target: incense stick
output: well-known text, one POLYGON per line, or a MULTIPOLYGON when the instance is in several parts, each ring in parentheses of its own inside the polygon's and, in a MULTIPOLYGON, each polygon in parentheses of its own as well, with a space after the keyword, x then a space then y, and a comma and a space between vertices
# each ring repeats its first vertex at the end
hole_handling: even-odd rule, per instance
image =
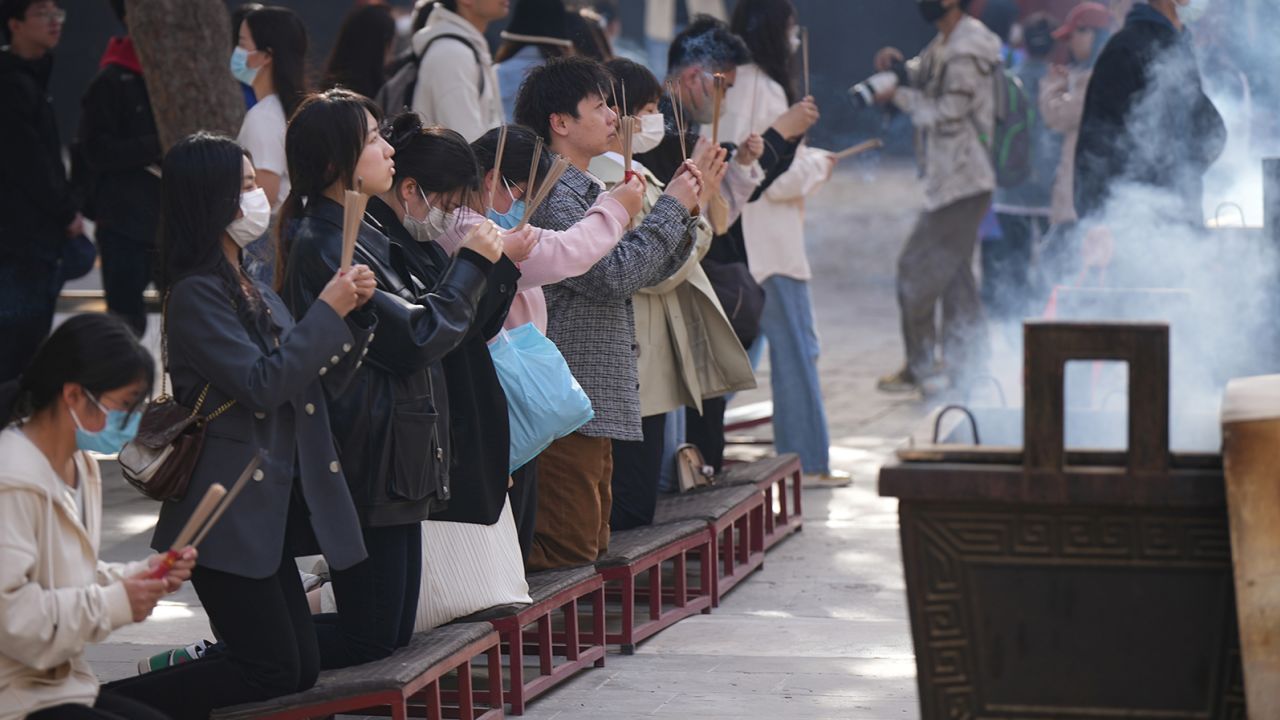
POLYGON ((190 544, 198 547, 225 512, 238 496, 263 461, 263 453, 258 453, 252 458, 226 496, 190 544))
POLYGON ((526 188, 524 194, 524 198, 531 198, 533 190, 536 184, 536 180, 543 148, 543 138, 540 135, 536 136, 530 170, 526 183, 526 188))
POLYGON ((489 188, 489 194, 487 208, 493 209, 499 179, 502 177, 502 162, 505 151, 505 147, 507 138, 508 126, 504 123, 500 127, 497 147, 495 157, 494 174, 490 181, 489 188))
POLYGON ((883 147, 882 139, 871 139, 840 151, 831 154, 833 158, 840 160, 859 155, 865 152, 883 147))
POLYGON ((684 133, 683 114, 683 104, 681 95, 678 85, 672 81, 668 81, 668 93, 671 100, 676 129, 682 155, 682 161, 688 161, 688 156, 684 133))
POLYGON ((715 95, 713 103, 712 143, 714 147, 719 147, 719 130, 721 115, 721 109, 723 94, 723 89, 725 82, 725 76, 721 73, 716 73, 713 77, 713 84, 715 95))
POLYGON ((524 227, 537 209, 548 196, 568 167, 568 161, 558 157, 544 179, 540 188, 531 201, 527 203, 524 215, 518 225, 513 229, 518 230, 524 227))
POLYGON ((748 120, 748 130, 749 134, 754 134, 755 121, 756 115, 759 80, 762 71, 759 66, 755 66, 755 72, 753 76, 752 93, 751 99, 750 114, 748 120))
POLYGON ((634 129, 638 118, 628 116, 620 118, 619 137, 620 139, 624 164, 624 183, 628 178, 632 171, 634 129))
POLYGON ((807 26, 800 28, 800 34, 803 68, 804 94, 808 98, 811 94, 810 73, 809 34, 807 26))
POLYGON ((162 557, 161 561, 146 575, 150 579, 163 579, 177 562, 183 549, 190 545, 193 538, 216 508, 217 504, 226 496, 227 492, 223 485, 215 483, 209 487, 204 496, 194 510, 168 550, 162 557))
POLYGON ((351 268, 358 233, 369 197, 362 192, 362 178, 356 177, 355 182, 356 190, 344 190, 343 242, 341 260, 339 271, 344 273, 351 268))

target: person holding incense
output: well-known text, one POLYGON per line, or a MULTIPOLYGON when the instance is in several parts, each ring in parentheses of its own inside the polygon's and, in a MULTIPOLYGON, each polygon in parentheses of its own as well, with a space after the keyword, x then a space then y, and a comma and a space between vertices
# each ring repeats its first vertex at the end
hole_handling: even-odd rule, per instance
MULTIPOLYGON (((752 346, 753 361, 759 362, 766 339, 770 361, 775 446, 779 453, 796 453, 801 457, 805 485, 831 487, 849 485, 850 475, 830 468, 828 427, 817 367, 819 346, 809 286, 812 275, 807 256, 804 232, 805 198, 826 184, 837 162, 829 153, 809 147, 799 136, 787 139, 799 141, 792 161, 743 211, 741 227, 748 266, 754 279, 764 288, 765 296, 760 322, 761 336, 752 346)), ((812 97, 799 98, 792 77, 800 47, 797 13, 790 0, 744 0, 736 6, 730 27, 742 36, 752 53, 753 63, 739 70, 738 81, 727 94, 721 132, 731 138, 766 129, 798 100, 812 104, 812 97)))
POLYGON ((134 434, 155 373, 153 358, 121 319, 103 314, 83 314, 68 319, 40 346, 19 379, 0 385, 0 574, 0 716, 3 720, 81 718, 88 720, 164 720, 164 713, 100 687, 84 653, 87 645, 104 641, 114 630, 147 619, 158 601, 190 577, 197 553, 189 547, 160 580, 147 578, 164 556, 128 564, 105 563, 98 558, 102 523, 102 476, 93 452, 116 453, 134 434))
MULTIPOLYGON (((213 708, 272 698, 310 688, 320 671, 316 635, 293 558, 319 550, 335 568, 350 568, 366 558, 358 521, 330 433, 325 388, 338 393, 352 378, 372 335, 373 319, 354 313, 373 296, 374 277, 366 266, 331 275, 315 305, 293 315, 269 285, 251 279, 244 268, 244 247, 267 230, 269 205, 246 150, 229 138, 199 132, 180 141, 166 155, 163 166, 160 243, 165 258, 162 345, 175 400, 207 417, 204 441, 183 497, 162 504, 151 546, 167 550, 198 511, 207 490, 215 484, 230 484, 255 456, 266 455, 236 503, 205 536, 192 584, 222 641, 222 652, 111 685, 115 691, 149 703, 175 718, 204 718, 213 708)), ((149 670, 169 663, 170 654, 149 661, 149 670)))
MULTIPOLYGON (((504 326, 509 330, 531 322, 544 334, 548 323, 544 286, 584 274, 617 245, 632 219, 640 210, 645 189, 640 178, 635 178, 601 194, 583 218, 563 232, 526 225, 509 235, 528 234, 535 242, 529 255, 520 265, 522 275, 504 326)), ((502 186, 495 195, 487 215, 502 228, 515 229, 524 222, 538 197, 545 197, 553 164, 550 151, 545 153, 542 138, 525 126, 508 125, 501 169, 495 167, 500 130, 493 130, 471 144, 484 176, 484 186, 500 179, 502 186)), ((537 458, 512 472, 513 485, 508 492, 515 520, 523 559, 528 560, 536 527, 537 458)), ((470 227, 481 219, 480 213, 461 207, 447 230, 436 241, 452 253, 470 227)))
MULTIPOLYGON (((702 174, 693 163, 686 163, 646 218, 588 272, 545 288, 548 313, 547 337, 555 343, 591 401, 596 416, 578 431, 558 440, 539 456, 536 531, 528 567, 538 570, 593 562, 608 549, 611 502, 612 440, 643 440, 632 295, 676 272, 691 252, 696 210, 702 188, 702 174)), ((562 177, 530 218, 532 225, 564 231, 583 218, 603 191, 600 181, 586 172, 591 159, 611 149, 617 134, 617 115, 607 106, 605 94, 613 79, 601 64, 584 58, 558 58, 530 71, 520 91, 515 110, 516 120, 538 132, 551 151, 567 162, 562 177)))
MULTIPOLYGON (((641 289, 632 299, 635 315, 636 341, 641 349, 638 360, 643 439, 638 441, 613 440, 611 530, 622 530, 653 524, 661 474, 683 440, 685 406, 701 409, 702 399, 756 387, 751 365, 700 264, 712 242, 713 230, 705 212, 699 217, 692 251, 677 271, 657 284, 641 289)), ((638 219, 642 221, 660 197, 664 184, 644 166, 630 159, 631 150, 655 148, 664 138, 664 125, 657 106, 663 89, 649 69, 625 59, 615 59, 605 64, 626 94, 618 93, 615 109, 625 126, 614 149, 593 159, 589 170, 609 187, 623 180, 628 168, 645 178, 646 205, 638 219), (650 117, 657 117, 656 132, 633 134, 627 124, 642 124, 650 117)), ((745 202, 756 182, 750 177, 756 163, 749 151, 740 152, 734 162, 726 161, 726 149, 701 138, 693 155, 706 180, 700 204, 704 212, 714 191, 733 193, 732 205, 745 202)))
MULTIPOLYGON (((306 315, 347 254, 370 266, 378 282, 366 312, 378 327, 366 359, 347 388, 329 387, 330 423, 343 463, 332 463, 335 475, 344 469, 370 558, 351 567, 331 570, 338 613, 319 616, 316 621, 322 668, 343 667, 386 657, 411 639, 418 598, 422 556, 420 523, 449 501, 451 452, 447 385, 442 360, 470 335, 487 279, 504 248, 496 230, 483 228, 475 233, 432 287, 417 275, 409 253, 373 222, 362 221, 362 206, 345 217, 351 234, 344 234, 344 203, 348 197, 388 193, 394 185, 394 149, 379 132, 380 108, 372 101, 341 88, 308 97, 291 121, 286 142, 293 190, 282 211, 283 297, 295 315, 306 315)), ((428 209, 421 199, 410 208, 417 218, 428 209)))
MULTIPOLYGON (((451 449, 449 472, 451 491, 447 507, 436 511, 422 524, 423 568, 415 628, 421 631, 492 606, 530 601, 513 517, 507 500, 510 447, 507 400, 486 343, 500 332, 521 274, 515 263, 525 260, 530 247, 527 242, 508 242, 491 272, 469 333, 443 360, 451 449)), ((458 132, 438 127, 424 128, 416 112, 396 116, 383 128, 383 135, 395 150, 395 179, 391 190, 370 200, 368 213, 416 266, 415 275, 429 288, 435 288, 451 263, 450 254, 431 239, 427 219, 431 207, 452 215, 457 207, 483 207, 481 172, 469 144, 458 132)), ((489 230, 497 229, 485 220, 489 230)))

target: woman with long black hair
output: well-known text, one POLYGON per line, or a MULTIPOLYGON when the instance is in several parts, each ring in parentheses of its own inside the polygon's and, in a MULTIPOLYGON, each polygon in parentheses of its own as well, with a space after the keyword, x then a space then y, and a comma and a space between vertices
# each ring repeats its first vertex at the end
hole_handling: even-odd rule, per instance
MULTIPOLYGON (((767 189, 742 209, 741 226, 750 273, 766 290, 760 324, 760 337, 750 350, 755 361, 763 354, 762 340, 767 340, 770 360, 775 442, 778 452, 799 453, 807 484, 835 487, 850 483, 847 473, 831 470, 829 459, 829 436, 817 366, 819 347, 809 287, 811 273, 804 242, 804 199, 828 181, 836 163, 830 153, 809 147, 801 139, 789 168, 772 180, 767 189)), ((720 135, 732 138, 764 132, 798 100, 793 70, 800 45, 798 17, 791 0, 743 0, 736 6, 730 25, 732 31, 743 38, 751 52, 753 63, 739 68, 735 84, 726 94, 720 135)))
POLYGON ((396 23, 389 6, 382 4, 368 4, 355 6, 349 11, 340 29, 327 63, 325 74, 325 88, 345 87, 367 97, 373 97, 383 85, 392 47, 396 34, 396 23))
POLYGON ((272 698, 310 688, 320 671, 315 631, 293 558, 320 549, 334 568, 348 568, 366 558, 357 517, 343 478, 329 429, 324 387, 338 393, 352 377, 371 335, 370 323, 360 324, 350 315, 372 297, 375 278, 366 266, 328 277, 316 303, 293 316, 269 286, 252 281, 242 268, 242 247, 267 228, 266 202, 245 149, 227 138, 200 132, 176 144, 166 156, 163 167, 161 245, 166 263, 163 330, 175 400, 207 417, 204 443, 183 499, 163 503, 151 545, 167 550, 212 483, 229 483, 260 452, 266 459, 235 503, 204 540, 192 584, 223 643, 221 652, 114 684, 113 690, 153 705, 176 718, 206 718, 212 708, 272 698))
MULTIPOLYGON (((308 41, 305 25, 297 14, 287 8, 268 6, 249 12, 239 27, 239 42, 231 58, 231 72, 241 82, 252 87, 256 101, 246 114, 237 139, 254 159, 259 186, 263 188, 271 208, 276 210, 288 194, 290 182, 285 151, 285 137, 287 122, 306 92, 305 66, 308 41)), ((246 247, 246 268, 253 279, 269 282, 274 274, 273 264, 276 253, 271 235, 265 234, 246 247)))
MULTIPOLYGON (((338 443, 370 558, 350 568, 332 570, 332 581, 338 613, 316 618, 322 668, 342 667, 382 658, 408 643, 414 627, 421 568, 421 522, 450 498, 451 453, 447 386, 441 361, 471 334, 477 305, 503 248, 495 230, 477 232, 433 285, 418 276, 408 251, 367 218, 358 230, 355 257, 372 268, 378 283, 369 309, 378 326, 366 359, 345 391, 330 393, 330 426, 338 443)), ((371 100, 339 88, 308 97, 293 116, 286 139, 293 188, 282 210, 279 271, 285 300, 296 314, 307 312, 341 261, 344 193, 358 185, 371 196, 386 193, 394 186, 394 150, 379 133, 380 109, 371 100)))
POLYGON ((97 460, 87 451, 116 452, 133 436, 154 375, 154 360, 120 318, 99 314, 83 314, 65 321, 40 347, 20 378, 0 386, 0 581, 0 718, 44 720, 162 720, 165 716, 148 707, 100 688, 84 652, 89 644, 104 641, 113 630, 145 619, 160 599, 190 576, 196 553, 190 548, 163 580, 145 578, 160 557, 127 565, 101 562, 98 558, 102 520, 102 480, 97 460))

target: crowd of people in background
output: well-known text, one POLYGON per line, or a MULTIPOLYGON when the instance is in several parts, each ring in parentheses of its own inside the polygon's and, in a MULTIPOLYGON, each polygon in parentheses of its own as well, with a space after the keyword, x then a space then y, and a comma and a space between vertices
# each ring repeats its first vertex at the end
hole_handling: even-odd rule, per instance
MULTIPOLYGON (((46 87, 66 12, 52 0, 2 0, 0 233, 0 710, 0 718, 207 717, 214 708, 306 690, 321 671, 385 658, 417 633, 491 606, 529 600, 524 573, 592 563, 609 552, 611 532, 652 524, 659 494, 678 491, 674 455, 691 444, 717 472, 724 462, 726 398, 756 385, 754 368, 768 352, 776 451, 800 455, 806 485, 839 487, 851 479, 831 466, 805 237, 805 200, 831 179, 839 158, 805 141, 821 112, 800 83, 801 18, 791 0, 738 0, 729 17, 722 2, 648 2, 649 46, 624 44, 615 2, 572 10, 561 0, 422 0, 407 17, 379 2, 358 2, 345 19, 321 74, 310 74, 305 19, 285 7, 244 3, 231 12, 227 72, 238 82, 247 113, 235 139, 202 131, 162 147, 138 54, 128 33, 111 40, 85 97, 68 169, 46 87), (101 480, 95 453, 117 453, 135 437, 158 368, 140 340, 149 323, 143 293, 153 282, 162 297, 162 375, 171 378, 173 400, 208 414, 206 436, 183 496, 162 503, 151 547, 166 552, 209 487, 265 456, 234 511, 155 580, 162 555, 125 567, 100 562, 101 480), (534 459, 512 464, 511 403, 493 348, 524 328, 549 341, 590 403, 590 418, 546 441, 534 459), (190 579, 218 636, 139 660, 139 676, 97 687, 83 648, 148 615, 159 599, 190 579), (94 263, 85 218, 90 218, 110 315, 78 315, 51 332, 59 289, 94 263), (369 196, 350 266, 344 265, 344 204, 350 190, 369 196), (485 30, 510 16, 500 44, 491 50, 485 30), (620 118, 635 124, 623 147, 620 118)), ((1195 223, 1201 174, 1222 148, 1223 122, 1203 93, 1175 0, 1138 2, 1118 26, 1108 6, 1083 1, 1062 19, 1036 14, 1018 24, 966 14, 967 0, 918 0, 922 15, 939 33, 915 58, 885 47, 874 64, 895 79, 875 100, 909 117, 915 129, 925 206, 897 264, 906 365, 878 383, 892 393, 962 385, 987 362, 987 317, 1021 318, 1037 283, 1032 256, 1058 257, 1062 268, 1106 231, 1101 209, 1118 180, 1171 188, 1195 223), (1163 97, 1164 134, 1179 137, 1174 161, 1127 152, 1128 116, 1148 85, 1147 67, 1175 63, 1179 92, 1163 97), (1040 110, 1025 132, 1029 156, 1015 183, 992 147, 1007 131, 1005 86, 1040 110), (982 286, 972 270, 981 245, 982 286)), ((127 30, 126 2, 109 2, 127 30)))

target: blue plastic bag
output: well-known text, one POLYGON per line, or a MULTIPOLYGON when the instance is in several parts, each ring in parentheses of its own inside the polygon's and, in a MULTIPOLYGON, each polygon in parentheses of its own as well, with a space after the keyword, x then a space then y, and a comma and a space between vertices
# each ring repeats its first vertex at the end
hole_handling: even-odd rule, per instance
POLYGON ((577 430, 594 417, 594 412, 588 397, 572 374, 565 360, 554 344, 530 323, 502 333, 488 346, 508 403, 510 434, 510 471, 514 472, 546 449, 553 441, 577 430))

